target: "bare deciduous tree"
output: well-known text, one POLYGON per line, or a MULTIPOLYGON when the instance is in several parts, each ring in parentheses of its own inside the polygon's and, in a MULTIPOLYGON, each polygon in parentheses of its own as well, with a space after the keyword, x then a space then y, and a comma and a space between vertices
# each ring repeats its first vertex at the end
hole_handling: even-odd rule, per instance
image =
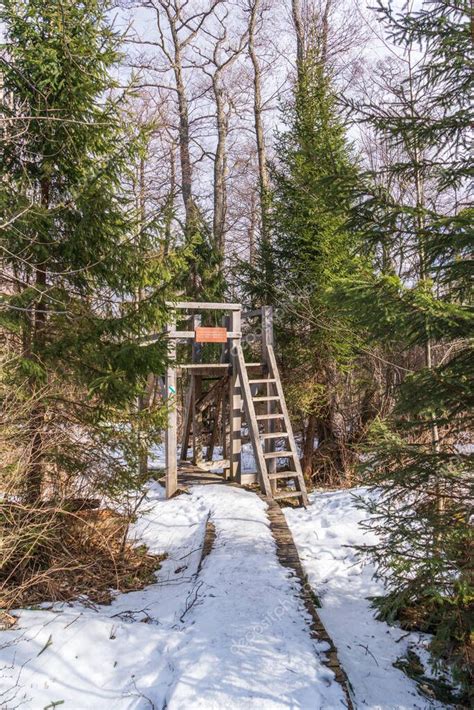
POLYGON ((266 206, 269 187, 269 182, 265 141, 262 112, 263 114, 263 105, 261 81, 261 69, 259 60, 256 49, 256 35, 258 27, 258 23, 262 21, 264 6, 261 0, 249 0, 248 4, 249 18, 249 30, 248 49, 253 68, 253 96, 254 118, 255 133, 258 161, 261 217, 261 237, 264 242, 268 237, 266 206))

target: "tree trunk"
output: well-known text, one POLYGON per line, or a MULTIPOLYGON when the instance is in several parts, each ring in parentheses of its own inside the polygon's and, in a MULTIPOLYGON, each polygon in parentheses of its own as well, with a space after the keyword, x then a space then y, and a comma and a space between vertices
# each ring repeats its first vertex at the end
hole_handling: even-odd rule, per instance
POLYGON ((219 85, 219 77, 215 75, 213 81, 213 88, 216 105, 217 137, 217 143, 214 164, 214 205, 213 226, 214 244, 223 261, 225 254, 225 226, 227 207, 226 175, 227 165, 226 143, 228 130, 228 118, 225 112, 225 101, 222 88, 219 85))
POLYGON ((292 0, 292 17, 296 35, 297 57, 297 64, 298 78, 299 76, 301 67, 304 57, 305 50, 304 33, 304 29, 301 14, 300 0, 292 0))
POLYGON ((193 182, 193 173, 190 152, 189 117, 188 103, 182 76, 181 53, 179 49, 179 45, 176 45, 175 63, 175 74, 179 113, 179 142, 182 184, 182 192, 185 211, 185 216, 186 230, 189 237, 189 231, 193 222, 194 214, 194 204, 192 184, 193 182))
MULTIPOLYGON (((29 426, 28 426, 31 444, 26 473, 26 499, 28 503, 33 504, 40 499, 44 474, 43 450, 44 446, 44 430, 46 411, 43 397, 37 401, 38 384, 34 376, 30 383, 31 396, 34 403, 30 415, 29 426)), ((47 283, 46 262, 44 261, 36 266, 35 283, 39 296, 34 309, 34 319, 32 323, 32 329, 31 345, 25 355, 31 359, 36 359, 44 343, 46 320, 46 304, 41 294, 45 291, 47 283)), ((41 206, 45 211, 49 205, 50 184, 48 179, 42 179, 40 187, 41 206)))
POLYGON ((170 149, 169 162, 170 160, 170 182, 168 195, 165 202, 164 219, 164 248, 163 253, 164 257, 168 256, 171 247, 172 237, 172 227, 174 212, 174 207, 176 184, 175 155, 175 144, 173 143, 170 149))
POLYGON ((303 455, 301 463, 304 477, 308 480, 312 479, 313 473, 314 440, 316 433, 317 420, 315 414, 309 414, 304 433, 303 455))
MULTIPOLYGON (((139 397, 138 408, 140 412, 150 408, 152 405, 152 400, 156 385, 156 376, 151 373, 147 377, 147 382, 144 394, 139 397)), ((141 476, 146 476, 148 472, 148 467, 149 459, 148 452, 144 450, 140 455, 139 468, 139 472, 141 476)), ((140 436, 141 432, 139 432, 139 438, 140 436)))
MULTIPOLYGON (((191 157, 190 144, 189 109, 187 95, 183 75, 182 46, 179 35, 178 25, 181 21, 180 8, 174 8, 168 3, 160 2, 161 6, 165 11, 170 31, 173 49, 171 54, 164 50, 171 63, 174 75, 179 117, 178 128, 182 194, 185 212, 185 221, 186 237, 190 235, 195 216, 195 206, 193 194, 193 171, 191 157)), ((184 28, 185 23, 181 23, 184 28)))
POLYGON ((329 30, 329 16, 332 4, 332 0, 326 0, 324 11, 322 16, 321 39, 321 62, 324 68, 327 63, 328 50, 329 30))
POLYGON ((262 112, 261 71, 260 65, 256 51, 255 42, 256 24, 260 7, 260 0, 255 0, 250 10, 249 27, 249 38, 248 43, 249 55, 253 66, 254 74, 253 86, 254 88, 254 121, 257 149, 259 176, 260 204, 261 214, 261 232, 262 242, 267 242, 268 238, 267 213, 267 205, 269 182, 262 112))
POLYGON ((255 193, 252 191, 251 195, 250 206, 248 234, 249 258, 250 264, 253 265, 255 264, 256 251, 255 234, 257 217, 256 214, 256 200, 255 193))

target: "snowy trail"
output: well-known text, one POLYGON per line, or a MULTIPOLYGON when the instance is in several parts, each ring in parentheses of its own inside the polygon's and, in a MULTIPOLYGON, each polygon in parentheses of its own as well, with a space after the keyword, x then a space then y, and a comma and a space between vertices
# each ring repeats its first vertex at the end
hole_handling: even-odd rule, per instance
POLYGON ((317 644, 310 638, 309 625, 303 605, 298 596, 298 584, 279 563, 265 510, 267 505, 254 495, 240 489, 220 486, 195 488, 194 495, 209 504, 217 535, 212 554, 205 561, 200 578, 202 585, 198 602, 190 614, 191 625, 186 643, 174 657, 177 669, 176 680, 169 694, 169 709, 197 708, 210 709, 252 707, 271 710, 278 708, 334 708, 346 706, 342 689, 334 680, 332 672, 323 665, 317 654, 325 650, 325 644, 317 644))
POLYGON ((36 710, 59 702, 62 709, 132 710, 151 708, 174 710, 216 710, 306 708, 313 710, 345 707, 344 693, 322 661, 325 644, 316 642, 310 637, 308 617, 298 594, 298 582, 279 563, 264 504, 255 494, 230 486, 196 486, 191 493, 164 502, 160 486, 153 485, 134 533, 155 552, 167 552, 169 556, 158 573, 157 583, 137 592, 118 596, 111 606, 92 609, 80 604, 21 612, 17 629, 2 633, 0 648, 0 706, 36 710), (206 521, 209 513, 217 531, 214 547, 197 574, 206 521), (189 600, 196 600, 187 611, 189 600))
POLYGON ((358 523, 366 514, 356 507, 353 494, 369 495, 365 489, 351 490, 311 493, 309 509, 286 509, 285 514, 309 582, 323 605, 318 611, 321 619, 337 648, 341 664, 346 672, 354 694, 355 707, 370 710, 416 710, 447 707, 418 694, 416 683, 392 665, 410 648, 416 651, 426 666, 427 656, 426 647, 429 636, 418 633, 407 633, 399 628, 377 620, 367 597, 380 595, 383 590, 382 584, 373 579, 374 568, 370 565, 362 565, 351 546, 374 542, 372 534, 365 533, 358 523))

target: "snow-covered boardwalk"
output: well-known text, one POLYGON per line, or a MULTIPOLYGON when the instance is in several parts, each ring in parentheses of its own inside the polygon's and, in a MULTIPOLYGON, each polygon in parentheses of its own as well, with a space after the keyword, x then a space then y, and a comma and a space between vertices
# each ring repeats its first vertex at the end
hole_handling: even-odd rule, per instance
POLYGON ((94 610, 77 604, 52 610, 22 611, 17 630, 4 633, 0 656, 0 692, 6 692, 0 700, 7 707, 37 708, 54 707, 81 709, 167 708, 171 710, 227 710, 246 708, 269 710, 286 708, 329 709, 347 706, 343 690, 323 661, 327 644, 311 639, 310 620, 301 599, 298 579, 279 564, 264 502, 259 497, 240 488, 214 485, 193 487, 192 493, 163 502, 160 486, 153 486, 134 533, 155 552, 169 553, 159 573, 157 583, 139 592, 118 596, 112 605, 94 610), (209 512, 217 535, 212 549, 197 572, 209 512))

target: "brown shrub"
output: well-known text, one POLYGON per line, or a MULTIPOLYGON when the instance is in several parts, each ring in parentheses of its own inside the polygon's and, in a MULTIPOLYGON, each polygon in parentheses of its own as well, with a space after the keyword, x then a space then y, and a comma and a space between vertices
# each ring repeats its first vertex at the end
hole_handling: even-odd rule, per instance
POLYGON ((74 512, 63 503, 61 507, 46 504, 36 507, 29 507, 16 503, 4 503, 0 508, 0 606, 6 609, 45 602, 68 601, 84 595, 93 602, 109 604, 115 590, 124 592, 141 588, 154 581, 154 574, 164 557, 149 554, 144 546, 131 545, 127 540, 129 518, 109 509, 80 509, 74 512))

